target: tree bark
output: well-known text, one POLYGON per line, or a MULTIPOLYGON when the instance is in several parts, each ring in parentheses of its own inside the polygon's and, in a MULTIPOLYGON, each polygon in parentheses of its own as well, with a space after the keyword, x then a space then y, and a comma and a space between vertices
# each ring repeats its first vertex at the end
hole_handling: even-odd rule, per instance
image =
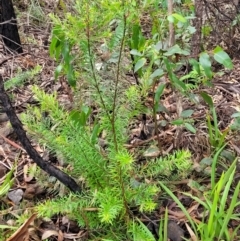
POLYGON ((196 31, 192 36, 191 43, 191 57, 196 59, 201 51, 201 46, 202 32, 201 34, 202 28, 202 24, 203 6, 203 1, 201 0, 195 0, 195 18, 193 21, 193 26, 195 27, 196 31))
MULTIPOLYGON (((169 48, 173 46, 175 43, 175 37, 174 24, 171 22, 169 22, 169 39, 168 46, 169 48)), ((173 14, 173 0, 168 0, 168 14, 169 16, 173 14)))
POLYGON ((23 53, 23 50, 21 44, 19 35, 18 30, 15 12, 14 11, 12 0, 0 0, 0 35, 2 36, 4 43, 6 47, 13 51, 15 51, 18 53, 23 53))

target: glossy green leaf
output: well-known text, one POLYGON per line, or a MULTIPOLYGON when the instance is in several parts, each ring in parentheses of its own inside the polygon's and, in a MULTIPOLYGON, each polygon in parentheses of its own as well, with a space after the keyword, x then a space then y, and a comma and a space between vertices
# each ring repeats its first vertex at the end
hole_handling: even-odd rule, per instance
POLYGON ((150 76, 151 80, 152 79, 156 77, 160 77, 164 75, 164 71, 161 69, 156 69, 150 76))
POLYGON ((89 107, 85 106, 83 106, 81 111, 77 110, 73 110, 70 112, 70 116, 71 120, 80 125, 81 126, 85 126, 88 118, 91 112, 91 109, 89 107))
POLYGON ((192 26, 188 26, 187 29, 188 30, 190 34, 192 34, 196 32, 196 28, 192 26))
POLYGON ((92 144, 96 144, 98 139, 99 132, 100 126, 99 122, 98 124, 95 124, 91 135, 91 142, 92 144))
POLYGON ((194 71, 195 69, 199 75, 201 74, 200 65, 198 61, 194 59, 190 59, 189 62, 193 67, 194 71))
POLYGON ((164 56, 168 56, 168 57, 176 54, 185 55, 185 56, 189 55, 189 51, 181 49, 179 46, 180 45, 176 45, 172 46, 172 47, 168 49, 166 53, 164 53, 164 56))
POLYGON ((165 49, 164 44, 165 44, 164 41, 158 41, 156 45, 154 46, 156 51, 159 51, 165 49))
POLYGON ((205 53, 201 53, 200 56, 199 61, 204 70, 205 73, 208 78, 211 79, 213 75, 212 71, 211 70, 211 63, 210 58, 208 54, 204 52, 205 53))
POLYGON ((233 68, 233 64, 230 57, 229 56, 220 46, 218 46, 214 49, 213 53, 214 51, 214 59, 219 63, 223 65, 224 65, 225 68, 231 69, 233 68))
POLYGON ((155 111, 158 107, 158 105, 160 98, 160 97, 162 94, 164 90, 165 86, 165 84, 160 84, 157 89, 155 94, 154 101, 154 105, 155 111))
POLYGON ((67 72, 67 78, 68 82, 71 87, 75 87, 76 85, 76 80, 75 75, 73 69, 73 67, 70 63, 69 66, 65 65, 68 67, 67 72))
POLYGON ((146 62, 146 58, 142 58, 138 60, 134 68, 134 72, 136 73, 137 71, 143 67, 146 62))
POLYGON ((49 47, 49 51, 50 57, 54 57, 56 45, 57 43, 57 41, 59 41, 57 38, 53 36, 49 47))
POLYGON ((71 57, 70 56, 70 47, 68 41, 65 41, 63 46, 62 49, 62 53, 64 60, 66 64, 70 64, 71 57))
POLYGON ((164 52, 164 56, 171 56, 175 54, 179 54, 181 52, 181 48, 177 45, 175 45, 170 48, 168 50, 165 54, 164 52))
POLYGON ((91 113, 91 108, 85 105, 83 107, 82 105, 81 111, 82 109, 82 113, 83 111, 87 116, 88 118, 91 113))
POLYGON ((179 14, 175 13, 173 13, 172 16, 179 21, 183 23, 187 22, 187 19, 183 16, 179 14))
POLYGON ((189 110, 185 110, 181 112, 180 117, 184 118, 188 118, 188 117, 192 116, 192 115, 194 111, 195 110, 187 109, 189 110))
POLYGON ((171 69, 172 65, 171 62, 167 59, 169 58, 164 57, 164 59, 163 57, 164 63, 168 73, 171 74, 172 72, 172 67, 171 69))
POLYGON ((189 123, 184 123, 185 128, 195 134, 196 133, 196 129, 189 123))
POLYGON ((174 125, 182 125, 184 123, 183 119, 178 119, 170 122, 174 125))
POLYGON ((230 125, 231 130, 240 130, 240 118, 238 117, 236 118, 235 119, 231 126, 230 125))
POLYGON ((63 65, 61 64, 57 66, 55 70, 55 74, 54 72, 55 76, 55 80, 57 80, 59 75, 61 72, 63 68, 63 65))
POLYGON ((173 74, 169 76, 171 80, 177 87, 182 89, 182 90, 186 91, 187 87, 186 89, 186 84, 178 79, 178 77, 174 74, 173 74))
POLYGON ((205 92, 201 92, 200 94, 204 100, 210 107, 211 108, 215 107, 213 105, 213 103, 212 98, 205 92))
POLYGON ((231 162, 233 162, 235 160, 236 156, 234 152, 229 150, 223 150, 221 154, 221 158, 222 157, 231 162))
POLYGON ((141 51, 143 48, 145 44, 146 40, 144 36, 142 35, 141 28, 139 25, 140 24, 134 24, 132 30, 132 35, 130 44, 131 49, 138 49, 136 50, 141 51))
POLYGON ((167 18, 170 23, 174 23, 174 19, 175 20, 173 16, 171 15, 170 14, 167 18))
POLYGON ((205 165, 210 166, 212 164, 213 160, 211 157, 206 157, 204 158, 200 161, 201 166, 202 165, 205 165))
POLYGON ((233 114, 232 113, 231 117, 234 118, 240 117, 240 112, 237 112, 233 114))
POLYGON ((139 36, 141 29, 139 25, 138 24, 134 24, 132 28, 132 39, 131 48, 134 49, 138 49, 139 45, 139 36))
POLYGON ((82 123, 80 121, 81 116, 81 112, 77 110, 73 110, 68 114, 70 115, 70 119, 76 123, 78 123, 82 125, 82 123))
POLYGON ((55 57, 58 62, 60 56, 62 47, 61 45, 62 43, 58 38, 54 37, 53 36, 49 49, 50 57, 54 58, 55 57))
MULTIPOLYGON (((160 103, 157 105, 153 107, 157 109, 155 109, 156 111, 157 112, 164 112, 169 114, 169 112, 167 108, 163 105, 160 103)), ((164 121, 163 122, 164 124, 164 121)))
POLYGON ((139 45, 138 49, 140 50, 143 50, 146 42, 146 39, 145 38, 141 33, 139 37, 139 42, 138 47, 139 45))
POLYGON ((143 56, 142 55, 138 50, 134 49, 133 48, 130 52, 131 55, 139 56, 143 56))

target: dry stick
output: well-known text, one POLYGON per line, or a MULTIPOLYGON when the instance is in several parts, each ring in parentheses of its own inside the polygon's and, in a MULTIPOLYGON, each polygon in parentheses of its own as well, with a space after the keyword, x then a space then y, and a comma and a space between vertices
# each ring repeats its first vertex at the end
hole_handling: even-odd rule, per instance
MULTIPOLYGON (((175 43, 175 31, 173 23, 170 20, 169 22, 169 38, 168 47, 172 47, 175 43)), ((170 17, 173 13, 173 0, 169 0, 167 1, 168 3, 168 14, 170 17)))
POLYGON ((32 146, 27 136, 22 124, 15 113, 8 96, 5 92, 4 89, 4 85, 2 76, 0 74, 0 101, 2 102, 3 108, 3 109, 6 113, 10 121, 12 126, 18 137, 22 145, 25 149, 28 154, 31 158, 41 169, 45 171, 50 175, 55 177, 72 191, 81 193, 81 189, 75 181, 75 180, 71 178, 71 177, 54 166, 52 164, 45 161, 42 158, 38 153, 32 146))
POLYGON ((13 18, 11 19, 0 23, 0 25, 3 25, 8 23, 11 24, 16 25, 16 23, 12 23, 12 21, 17 20, 13 18))

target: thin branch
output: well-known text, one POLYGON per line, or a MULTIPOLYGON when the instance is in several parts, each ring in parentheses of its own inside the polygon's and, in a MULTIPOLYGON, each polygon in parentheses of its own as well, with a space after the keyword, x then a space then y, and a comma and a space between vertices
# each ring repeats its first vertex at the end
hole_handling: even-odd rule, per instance
POLYGON ((124 48, 124 43, 126 35, 127 19, 126 15, 124 12, 123 19, 124 26, 123 31, 123 36, 121 40, 120 48, 119 52, 119 56, 117 64, 117 72, 115 84, 114 93, 113 101, 112 114, 112 121, 111 119, 113 135, 114 140, 115 150, 118 151, 118 145, 116 136, 115 123, 117 99, 118 87, 119 82, 120 78, 120 65, 122 57, 122 55, 124 48))
POLYGON ((15 21, 17 20, 15 19, 12 18, 12 19, 5 21, 0 23, 0 25, 3 25, 9 23, 13 25, 16 25, 16 22, 14 23, 11 21, 15 21))
POLYGON ((87 6, 87 13, 86 29, 87 45, 89 59, 92 75, 93 79, 95 83, 94 82, 94 87, 95 87, 100 98, 100 101, 107 116, 109 120, 110 122, 111 120, 111 119, 106 105, 101 92, 97 78, 95 71, 94 63, 93 62, 92 57, 91 46, 91 42, 90 27, 91 29, 90 22, 90 12, 88 4, 87 6))
POLYGON ((6 113, 9 119, 11 124, 19 139, 19 140, 26 151, 31 158, 41 169, 45 171, 50 175, 55 177, 72 191, 81 193, 81 189, 75 181, 75 180, 71 178, 71 177, 54 166, 51 163, 44 161, 37 151, 32 147, 31 143, 28 138, 21 122, 18 118, 13 108, 9 98, 4 89, 4 84, 2 76, 0 74, 0 100, 3 106, 3 109, 6 113))

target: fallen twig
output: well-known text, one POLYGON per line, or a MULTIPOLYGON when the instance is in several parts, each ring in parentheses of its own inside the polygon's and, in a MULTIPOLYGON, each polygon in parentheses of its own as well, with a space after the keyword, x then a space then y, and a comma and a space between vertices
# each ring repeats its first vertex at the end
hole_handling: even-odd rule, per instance
POLYGON ((52 164, 45 161, 42 158, 38 153, 32 146, 28 138, 21 122, 18 118, 12 106, 9 98, 7 94, 5 93, 3 79, 1 75, 0 76, 0 101, 2 102, 3 108, 7 115, 13 128, 19 139, 19 140, 24 148, 28 154, 32 159, 41 169, 45 171, 50 175, 55 177, 61 182, 68 187, 71 191, 76 192, 81 192, 81 189, 77 183, 71 177, 54 166, 52 164))

